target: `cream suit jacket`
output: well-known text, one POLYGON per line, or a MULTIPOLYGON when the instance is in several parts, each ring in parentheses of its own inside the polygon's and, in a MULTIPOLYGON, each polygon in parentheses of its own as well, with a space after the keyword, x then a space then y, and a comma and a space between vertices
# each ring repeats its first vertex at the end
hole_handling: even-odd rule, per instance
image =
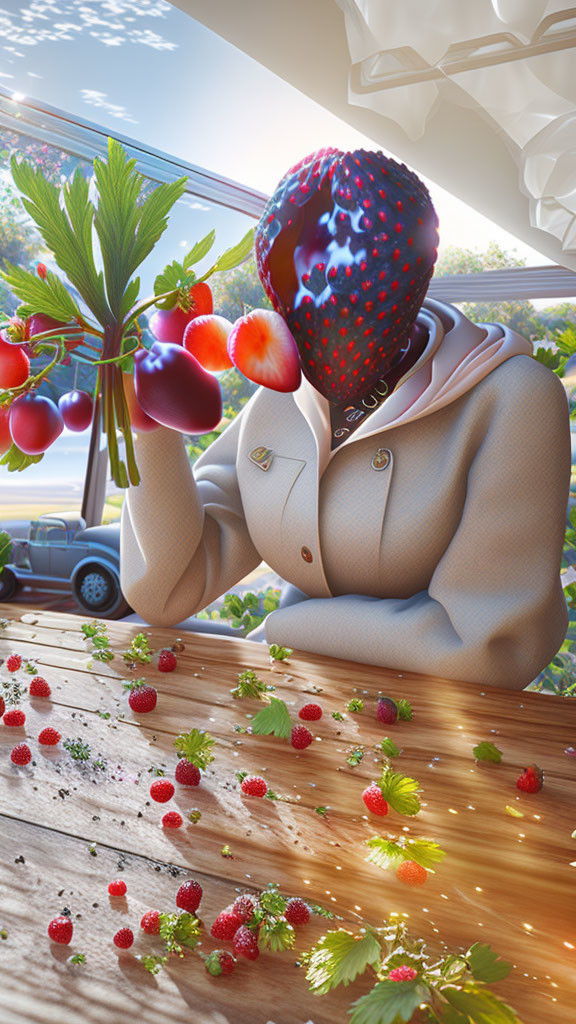
POLYGON ((291 395, 260 387, 239 414, 191 468, 182 435, 165 427, 136 437, 136 453, 142 479, 139 487, 129 487, 121 519, 121 587, 133 609, 152 625, 173 625, 206 607, 264 561, 311 598, 270 613, 265 621, 266 642, 383 667, 508 688, 523 688, 550 662, 565 638, 568 616, 560 575, 571 467, 569 412, 566 394, 559 377, 525 353, 508 358, 460 397, 433 413, 349 442, 334 453, 320 475, 315 434, 291 395), (271 463, 266 471, 250 455, 261 446, 272 450, 271 463))

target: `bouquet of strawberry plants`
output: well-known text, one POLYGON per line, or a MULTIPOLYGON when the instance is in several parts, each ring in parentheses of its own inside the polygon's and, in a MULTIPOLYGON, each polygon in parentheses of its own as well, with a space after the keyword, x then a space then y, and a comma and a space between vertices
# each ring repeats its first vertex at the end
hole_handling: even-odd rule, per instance
POLYGON ((80 168, 58 188, 37 169, 12 155, 10 163, 13 180, 23 196, 21 202, 35 223, 62 274, 83 301, 82 310, 64 279, 39 262, 34 272, 7 262, 0 275, 21 302, 15 316, 0 324, 0 459, 10 471, 21 470, 40 459, 64 428, 97 431, 101 425, 106 435, 113 479, 122 488, 140 483, 131 429, 152 430, 162 424, 192 435, 213 430, 222 418, 221 391, 214 373, 233 365, 226 348, 227 321, 212 315, 212 296, 207 280, 213 273, 233 269, 249 255, 253 244, 252 228, 237 245, 220 255, 206 272, 198 277, 193 268, 208 255, 215 241, 214 230, 194 245, 181 262, 173 261, 154 280, 154 294, 140 299, 140 280, 134 273, 151 252, 166 228, 169 211, 185 191, 186 177, 150 188, 118 141, 108 138, 108 161, 96 158, 93 163, 94 202, 89 196, 90 185, 80 168), (38 391, 56 365, 75 361, 91 364, 97 370, 94 395, 73 389, 55 402, 38 391), (138 318, 152 306, 158 307, 149 325, 157 340, 149 348, 138 318), (195 333, 194 344, 187 345, 186 327, 203 317, 209 320, 204 332, 195 333), (119 454, 118 430, 125 440, 125 462, 119 454))

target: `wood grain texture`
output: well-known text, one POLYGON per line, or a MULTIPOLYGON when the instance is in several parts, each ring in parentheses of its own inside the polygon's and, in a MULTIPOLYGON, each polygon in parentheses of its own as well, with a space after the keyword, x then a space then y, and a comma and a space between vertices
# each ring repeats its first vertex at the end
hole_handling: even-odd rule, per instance
MULTIPOLYGON (((345 1024, 349 1003, 369 987, 364 980, 321 999, 311 996, 293 953, 266 955, 255 965, 244 962, 230 979, 211 979, 194 956, 176 963, 156 979, 148 975, 130 952, 118 956, 110 937, 124 923, 137 931, 141 913, 152 905, 171 910, 180 881, 195 876, 206 892, 200 909, 208 930, 216 913, 239 889, 257 889, 277 880, 284 892, 330 906, 350 928, 366 920, 376 925, 391 911, 407 913, 412 934, 423 936, 436 951, 465 949, 476 940, 488 942, 515 966, 509 978, 495 987, 527 1024, 572 1024, 576 998, 576 928, 575 897, 576 759, 564 753, 576 743, 576 703, 571 699, 473 686, 295 652, 287 664, 270 664, 267 646, 234 638, 185 633, 177 671, 166 675, 147 665, 132 673, 120 659, 88 669, 89 654, 76 616, 3 605, 1 613, 10 623, 0 634, 0 656, 15 651, 36 661, 53 688, 52 701, 25 700, 26 729, 0 729, 0 925, 9 935, 0 945, 0 1020, 5 1024, 72 1022, 118 1024, 131 1012, 138 1020, 209 1024, 345 1024), (325 716, 311 727, 318 741, 300 754, 285 741, 234 732, 234 724, 248 727, 260 701, 234 701, 229 693, 244 668, 253 668, 287 703, 295 719, 301 704, 318 699, 325 716), (179 787, 169 809, 199 807, 203 818, 171 836, 159 826, 166 807, 149 801, 150 767, 164 767, 170 777, 176 762, 174 736, 195 727, 216 736, 216 757, 196 790, 179 787), (365 860, 364 840, 374 834, 403 832, 435 839, 448 855, 423 888, 413 891, 365 860), (383 763, 374 746, 388 733, 403 750, 394 766, 422 783, 423 808, 416 818, 366 816, 361 794, 383 763), (61 746, 45 754, 34 740, 47 723, 67 737, 81 737, 107 765, 102 772, 73 763, 61 746), (72 950, 53 948, 45 936, 46 923, 67 904, 77 915, 73 950, 87 953, 86 967, 70 967, 65 960, 72 950), (138 718, 130 710, 122 682, 143 674, 160 691, 156 712, 138 718), (378 694, 409 698, 416 713, 413 721, 383 728, 374 717, 378 694), (263 774, 283 801, 261 801, 240 797, 234 772, 240 769, 263 774), (545 786, 540 794, 521 795, 514 786, 522 766, 535 761, 545 769, 545 786), (476 765, 471 748, 481 740, 493 740, 504 753, 502 765, 476 765), (120 911, 107 899, 106 886, 123 865, 130 892, 120 911), (23 771, 10 764, 9 749, 27 736, 36 762, 23 771), (338 723, 330 716, 355 696, 365 699, 365 710, 338 723), (344 759, 358 745, 366 752, 361 764, 351 769, 344 759), (508 803, 525 813, 518 820, 505 814, 508 803), (220 856, 224 843, 231 845, 233 860, 220 856), (314 812, 318 805, 330 807, 326 819, 314 812)), ((141 627, 109 621, 108 632, 115 651, 124 650, 141 627)), ((309 947, 328 924, 320 920, 300 932, 297 950, 309 947)), ((154 649, 173 644, 178 631, 149 628, 154 649)), ((149 940, 138 937, 133 952, 147 951, 149 940)))

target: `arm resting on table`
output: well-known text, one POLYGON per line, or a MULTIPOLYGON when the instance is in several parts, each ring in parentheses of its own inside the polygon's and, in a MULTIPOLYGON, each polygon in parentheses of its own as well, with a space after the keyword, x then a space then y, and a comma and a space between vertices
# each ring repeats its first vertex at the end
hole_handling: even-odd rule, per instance
POLYGON ((121 515, 121 587, 126 599, 135 611, 151 625, 171 626, 206 607, 258 566, 262 560, 251 539, 246 524, 236 474, 236 457, 241 412, 198 459, 193 472, 181 433, 165 427, 135 436, 135 451, 141 478, 140 484, 128 488, 121 515))
POLYGON ((491 415, 490 425, 469 471, 465 504, 459 526, 432 576, 429 587, 407 599, 382 599, 354 594, 314 600, 272 612, 266 620, 266 641, 333 657, 458 680, 518 689, 527 686, 556 654, 566 635, 568 613, 561 583, 560 572, 570 480, 571 450, 567 396, 559 379, 551 372, 538 378, 534 395, 516 387, 491 415))

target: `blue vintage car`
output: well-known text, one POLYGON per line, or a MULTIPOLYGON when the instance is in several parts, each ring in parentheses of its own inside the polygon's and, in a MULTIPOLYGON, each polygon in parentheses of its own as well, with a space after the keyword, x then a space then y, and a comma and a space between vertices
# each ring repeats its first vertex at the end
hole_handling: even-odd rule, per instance
POLYGON ((40 590, 70 592, 81 610, 95 617, 117 619, 129 614, 132 610, 124 598, 120 586, 119 554, 120 544, 120 522, 87 528, 85 520, 76 512, 45 513, 30 523, 28 539, 14 538, 12 542, 12 559, 0 575, 0 602, 7 602, 13 599, 21 586, 31 585, 40 590))

